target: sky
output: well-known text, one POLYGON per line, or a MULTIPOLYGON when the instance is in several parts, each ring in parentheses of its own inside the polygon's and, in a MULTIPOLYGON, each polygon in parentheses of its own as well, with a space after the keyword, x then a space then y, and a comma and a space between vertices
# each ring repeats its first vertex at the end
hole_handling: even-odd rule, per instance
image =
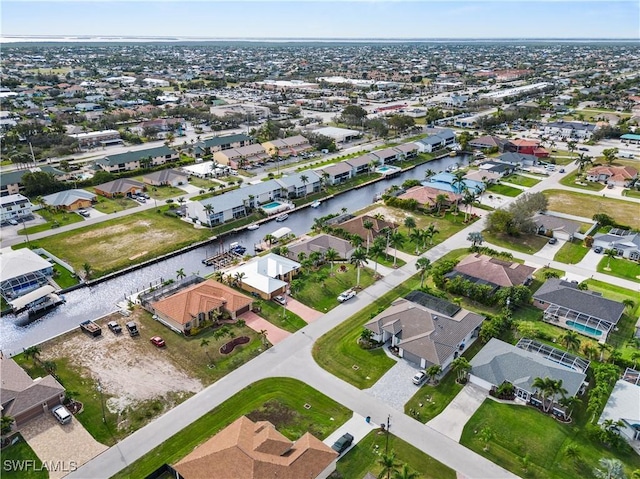
POLYGON ((221 38, 326 38, 375 39, 402 38, 425 39, 450 38, 620 38, 640 40, 640 0, 530 0, 525 2, 506 0, 491 1, 373 0, 338 1, 305 0, 273 1, 269 0, 255 1, 236 0, 231 2, 203 0, 197 1, 155 0, 138 1, 58 0, 42 1, 20 0, 2 0, 0 15, 2 36, 17 35, 167 36, 221 38))

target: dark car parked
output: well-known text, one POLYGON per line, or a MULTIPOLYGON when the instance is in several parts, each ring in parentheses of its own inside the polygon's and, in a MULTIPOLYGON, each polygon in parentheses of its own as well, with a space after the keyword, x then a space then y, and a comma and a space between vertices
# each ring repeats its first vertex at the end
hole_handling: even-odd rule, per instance
POLYGON ((354 438, 351 434, 347 433, 341 437, 332 445, 332 449, 340 454, 349 448, 353 442, 354 438))

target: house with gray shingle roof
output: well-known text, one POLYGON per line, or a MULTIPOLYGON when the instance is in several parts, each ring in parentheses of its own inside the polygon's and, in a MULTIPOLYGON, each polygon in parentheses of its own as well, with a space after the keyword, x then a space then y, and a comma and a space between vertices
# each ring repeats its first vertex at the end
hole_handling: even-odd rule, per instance
POLYGON ((558 279, 550 278, 533 294, 534 306, 544 310, 543 320, 567 329, 572 330, 600 341, 605 341, 608 334, 622 317, 625 307, 622 303, 605 298, 596 292, 579 290, 577 284, 558 279))
POLYGON ((81 189, 71 189, 45 196, 42 199, 44 203, 52 207, 69 211, 73 211, 82 208, 89 208, 96 200, 96 195, 88 191, 81 189))
POLYGON ((193 147, 194 156, 198 158, 204 155, 208 152, 212 153, 223 150, 242 147, 252 143, 252 138, 244 134, 237 134, 233 135, 217 136, 195 143, 193 147))
POLYGON ((158 186, 168 185, 174 187, 179 185, 188 183, 188 177, 185 173, 172 169, 164 170, 153 172, 143 175, 142 179, 144 183, 151 185, 158 186))
POLYGON ((540 213, 535 215, 532 220, 536 228, 536 232, 538 235, 542 235, 559 239, 570 242, 579 231, 582 225, 580 222, 550 214, 544 214, 540 213))
POLYGON ((345 182, 353 176, 353 168, 351 164, 345 161, 337 163, 321 168, 321 171, 329 175, 328 182, 333 185, 345 182))
POLYGON ((321 234, 316 236, 310 237, 294 244, 288 244, 288 250, 287 257, 296 260, 299 254, 304 253, 307 257, 310 253, 317 252, 324 254, 327 250, 332 249, 336 251, 341 259, 348 260, 355 249, 350 242, 340 238, 326 234, 321 234))
POLYGON ((616 230, 620 234, 604 233, 597 233, 594 237, 593 248, 599 246, 604 249, 611 249, 615 250, 616 254, 625 258, 636 261, 640 260, 640 234, 624 230, 616 230))
POLYGON ((159 147, 106 156, 97 160, 95 164, 107 172, 118 172, 135 170, 144 167, 149 167, 158 166, 178 159, 178 153, 174 150, 164 145, 159 147), (148 161, 148 165, 144 164, 148 161))
MULTIPOLYGON (((585 374, 550 360, 533 352, 526 351, 493 337, 477 354, 470 362, 472 368, 469 377, 470 382, 490 391, 506 382, 514 385, 516 397, 536 405, 542 404, 533 385, 536 378, 550 378, 554 380, 562 380, 562 387, 567 390, 566 397, 577 396, 586 378, 585 374)), ((565 409, 558 407, 553 407, 554 413, 564 415, 565 409)))
POLYGON ((501 260, 490 256, 475 253, 469 255, 459 262, 454 268, 451 275, 448 274, 447 277, 454 277, 459 275, 474 282, 487 284, 499 287, 510 287, 523 285, 529 283, 535 270, 535 268, 519 263, 501 260))
POLYGON ((144 183, 127 178, 123 178, 108 182, 94 187, 97 194, 110 198, 121 196, 132 196, 141 192, 144 190, 144 183))
MULTIPOLYGON (((385 343, 389 342, 392 347, 397 347, 399 356, 424 368, 438 364, 444 371, 477 337, 484 317, 441 300, 429 302, 420 301, 420 303, 404 298, 400 298, 393 302, 390 307, 376 316, 364 326, 373 333, 373 340, 385 343), (428 303, 431 307, 423 306, 428 303), (444 302, 446 307, 441 307, 444 302)), ((432 297, 421 292, 421 296, 432 297)))

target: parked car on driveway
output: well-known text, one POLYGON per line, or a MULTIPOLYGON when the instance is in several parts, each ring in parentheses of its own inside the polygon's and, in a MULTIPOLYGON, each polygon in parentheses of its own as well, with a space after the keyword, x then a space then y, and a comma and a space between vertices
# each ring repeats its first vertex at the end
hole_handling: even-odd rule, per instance
POLYGON ((332 449, 341 454, 350 447, 353 442, 354 438, 351 434, 346 433, 338 439, 332 446, 332 449))
POLYGON ((72 421, 72 416, 70 412, 66 408, 66 407, 62 405, 58 405, 51 410, 51 412, 58 422, 63 425, 68 423, 72 421))
POLYGON ((601 246, 597 246, 594 248, 594 252, 598 254, 602 253, 603 249, 601 246))
POLYGON ((420 371, 413 376, 412 381, 415 385, 421 385, 427 378, 427 376, 426 371, 422 370, 424 371, 420 371))
POLYGON ((273 297, 274 301, 275 301, 283 305, 286 305, 287 302, 285 297, 280 295, 273 297))
POLYGON ((548 244, 549 244, 553 245, 557 243, 558 240, 555 238, 551 238, 548 240, 548 244))

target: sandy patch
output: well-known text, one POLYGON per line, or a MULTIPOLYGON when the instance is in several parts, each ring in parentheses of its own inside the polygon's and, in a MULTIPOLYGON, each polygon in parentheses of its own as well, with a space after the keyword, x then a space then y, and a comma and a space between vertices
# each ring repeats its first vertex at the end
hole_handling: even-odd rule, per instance
MULTIPOLYGON (((164 357, 164 351, 155 348, 142 336, 133 339, 125 333, 116 336, 104 326, 102 337, 94 339, 82 334, 73 335, 43 351, 42 355, 43 359, 66 357, 71 358, 73 364, 88 371, 94 380, 99 380, 106 395, 113 396, 106 402, 111 412, 120 412, 137 402, 165 396, 169 393, 196 393, 203 389, 202 383, 197 379, 192 378, 172 364, 168 358, 164 357)), ((118 317, 120 323, 123 324, 122 318, 118 317)))

